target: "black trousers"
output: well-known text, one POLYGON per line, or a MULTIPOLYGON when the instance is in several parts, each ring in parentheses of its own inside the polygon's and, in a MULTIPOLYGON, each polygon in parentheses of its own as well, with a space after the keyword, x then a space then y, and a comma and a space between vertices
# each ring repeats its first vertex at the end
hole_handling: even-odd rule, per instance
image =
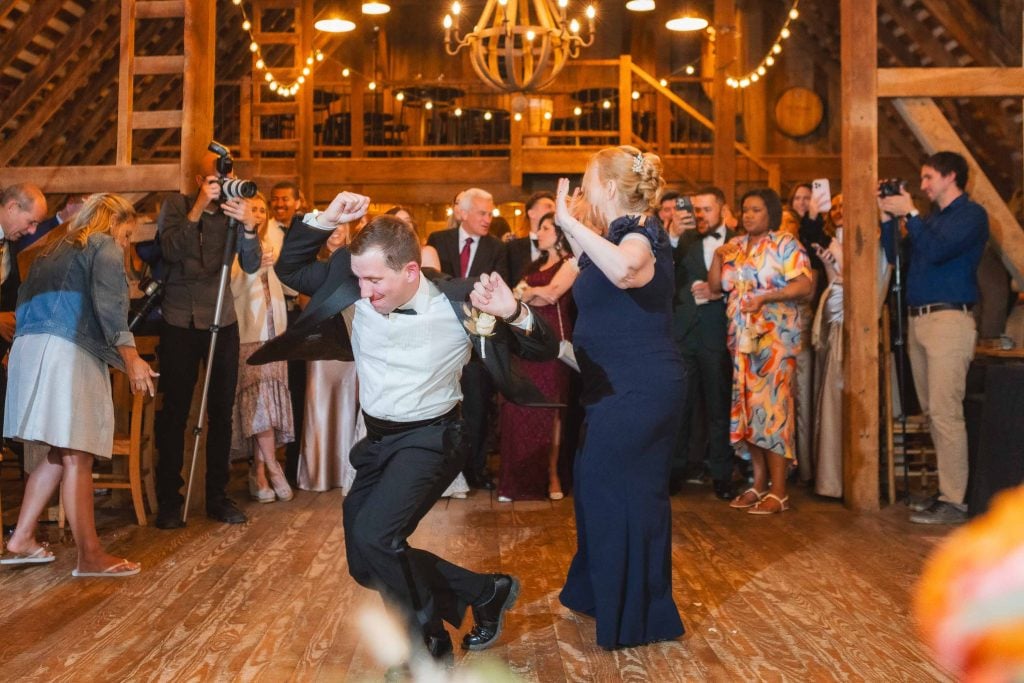
MULTIPOLYGON (((293 482, 297 480, 298 463, 302 442, 302 434, 304 426, 304 413, 307 378, 307 360, 288 360, 287 365, 288 381, 292 407, 295 438, 293 442, 287 444, 285 451, 286 460, 285 465, 285 473, 287 478, 293 482)), ((296 308, 287 312, 289 327, 293 325, 302 311, 296 308)))
POLYGON ((384 598, 404 609, 408 618, 427 634, 438 633, 443 619, 458 628, 468 605, 489 597, 494 585, 487 575, 476 573, 442 559, 429 552, 408 546, 407 539, 458 473, 465 457, 464 424, 458 419, 444 419, 436 423, 393 435, 380 437, 368 436, 354 446, 350 454, 350 462, 356 469, 356 479, 343 505, 346 551, 350 574, 361 585, 379 591, 384 598), (411 594, 403 565, 407 560, 416 590, 416 597, 411 594))
POLYGON ((487 463, 487 450, 488 434, 492 423, 489 417, 491 402, 494 394, 493 381, 482 361, 473 359, 464 366, 461 378, 461 386, 463 393, 462 412, 469 440, 469 451, 464 469, 470 478, 485 474, 487 463))
POLYGON ((732 361, 723 340, 723 349, 680 350, 688 380, 687 396, 680 412, 680 427, 672 467, 674 473, 682 473, 689 461, 706 463, 712 478, 719 481, 731 480, 734 461, 734 452, 729 439, 732 381, 732 361))
MULTIPOLYGON (((185 483, 181 475, 185 439, 184 432, 200 367, 207 359, 211 333, 207 330, 176 327, 162 322, 158 353, 160 364, 159 388, 163 395, 163 406, 156 419, 156 443, 159 453, 156 471, 158 505, 162 509, 179 507, 185 499, 180 491, 185 483)), ((207 505, 224 497, 228 480, 233 406, 238 371, 239 343, 237 324, 221 327, 217 340, 208 397, 208 420, 206 428, 206 497, 207 505)))

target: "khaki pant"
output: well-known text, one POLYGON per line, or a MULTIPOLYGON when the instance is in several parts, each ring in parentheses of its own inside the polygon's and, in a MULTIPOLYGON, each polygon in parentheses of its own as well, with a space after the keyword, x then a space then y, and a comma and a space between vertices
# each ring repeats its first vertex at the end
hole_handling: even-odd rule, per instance
POLYGON ((955 310, 937 312, 910 318, 908 345, 908 354, 918 398, 923 410, 929 417, 931 435, 936 451, 939 480, 940 500, 962 506, 965 499, 968 477, 968 456, 967 437, 963 409, 967 372, 974 355, 977 334, 973 314, 955 310))

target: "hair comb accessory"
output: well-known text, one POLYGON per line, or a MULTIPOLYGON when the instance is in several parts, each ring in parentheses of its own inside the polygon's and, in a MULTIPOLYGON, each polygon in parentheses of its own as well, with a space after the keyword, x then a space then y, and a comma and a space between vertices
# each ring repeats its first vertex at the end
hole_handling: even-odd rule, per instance
POLYGON ((643 169, 644 158, 642 152, 638 152, 636 156, 633 158, 632 171, 635 173, 641 173, 643 169))

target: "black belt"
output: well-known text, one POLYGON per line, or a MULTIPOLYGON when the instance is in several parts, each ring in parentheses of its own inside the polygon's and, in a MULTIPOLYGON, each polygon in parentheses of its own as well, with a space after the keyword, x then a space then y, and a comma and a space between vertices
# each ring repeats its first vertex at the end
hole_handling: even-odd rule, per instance
POLYGON ((915 317, 941 311, 949 311, 953 310, 957 311, 968 312, 972 312, 973 304, 935 303, 917 307, 913 306, 909 306, 909 316, 915 317))
POLYGON ((368 435, 372 440, 403 433, 418 428, 435 424, 444 421, 457 418, 459 414, 459 407, 457 403, 452 409, 443 415, 418 421, 404 422, 396 422, 373 417, 363 411, 363 415, 368 435))

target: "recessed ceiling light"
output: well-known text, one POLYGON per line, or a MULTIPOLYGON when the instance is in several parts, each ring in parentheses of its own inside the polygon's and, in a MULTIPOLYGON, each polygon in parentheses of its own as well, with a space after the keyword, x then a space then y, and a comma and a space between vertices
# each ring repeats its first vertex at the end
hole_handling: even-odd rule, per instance
POLYGON ((702 17, 690 16, 682 16, 670 20, 666 22, 666 26, 669 30, 681 32, 694 31, 704 30, 708 25, 708 21, 702 17))
POLYGON ((390 12, 390 5, 384 2, 362 2, 362 13, 366 15, 382 15, 390 12))
POLYGON ((355 23, 349 20, 337 18, 332 18, 328 19, 322 19, 314 23, 314 26, 317 30, 330 33, 343 33, 353 31, 356 27, 355 23))
POLYGON ((626 8, 631 11, 638 12, 646 12, 653 11, 656 5, 655 0, 629 0, 626 4, 626 8))

